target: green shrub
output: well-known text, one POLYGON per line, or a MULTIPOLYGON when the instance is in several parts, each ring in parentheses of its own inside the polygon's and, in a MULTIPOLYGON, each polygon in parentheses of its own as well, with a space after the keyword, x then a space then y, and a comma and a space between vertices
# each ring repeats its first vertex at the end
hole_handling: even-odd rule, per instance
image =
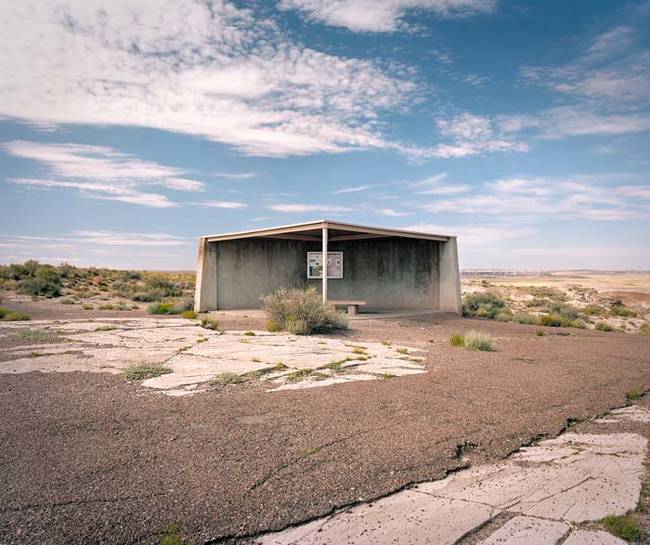
POLYGON ((648 323, 646 323, 641 326, 639 331, 641 335, 648 336, 650 336, 650 324, 648 323))
POLYGON ((465 339, 463 335, 461 334, 454 334, 449 338, 450 345, 455 347, 464 346, 465 339))
POLYGON ((607 310, 603 307, 595 304, 590 304, 585 306, 582 310, 583 313, 588 316, 602 316, 607 314, 607 310))
POLYGON ((188 319, 195 319, 197 318, 197 314, 195 311, 191 310, 187 310, 183 312, 182 313, 182 317, 188 319))
POLYGON ((41 265, 36 270, 33 277, 26 278, 18 283, 18 291, 34 296, 56 297, 60 295, 62 287, 61 278, 60 274, 52 266, 46 265, 41 265))
POLYGON ((642 535, 642 531, 639 525, 635 519, 628 515, 622 516, 607 516, 602 521, 605 527, 613 534, 628 541, 640 539, 642 535))
POLYGON ((493 351, 494 347, 492 337, 487 333, 473 330, 465 334, 464 343, 465 348, 469 350, 484 351, 493 351))
POLYGON ((89 304, 83 304, 82 307, 83 310, 87 311, 89 310, 93 310, 93 305, 89 304))
POLYGON ((3 321, 27 321, 31 319, 30 316, 25 313, 18 311, 14 311, 4 308, 0 307, 0 319, 3 321))
POLYGON ((601 331, 609 332, 614 331, 614 328, 608 324, 609 323, 602 321, 604 322, 599 322, 595 324, 595 329, 601 331))
POLYGON ((561 303, 554 303, 549 306, 551 314, 557 314, 569 320, 573 320, 578 319, 581 315, 580 310, 574 306, 569 304, 561 303))
POLYGON ((218 320, 209 318, 205 318, 201 320, 201 327, 207 329, 211 330, 220 331, 220 324, 218 320))
POLYGON ((254 336, 256 335, 254 331, 249 331, 251 330, 243 332, 243 335, 248 336, 254 336))
POLYGON ((505 322, 509 322, 513 320, 513 313, 508 310, 509 311, 505 311, 497 313, 494 317, 495 321, 505 322))
POLYGON ((296 334, 307 334, 347 328, 347 317, 328 304, 323 304, 321 296, 311 287, 306 289, 292 288, 281 288, 275 292, 261 298, 264 308, 270 319, 275 321, 282 328, 296 334))
POLYGON ((273 319, 269 319, 266 323, 266 327, 267 331, 272 332, 278 332, 282 330, 282 326, 277 320, 273 319))
POLYGON ((159 545, 184 545, 184 542, 179 533, 176 524, 171 524, 168 528, 165 533, 161 538, 159 545))
POLYGON ((540 324, 545 326, 552 327, 580 327, 584 327, 584 322, 571 319, 565 316, 555 313, 540 316, 540 324))
POLYGON ((74 305, 75 303, 76 302, 72 299, 68 298, 64 298, 59 301, 61 304, 68 305, 74 305))
POLYGON ((619 305, 612 305, 610 309, 611 314, 616 316, 623 317, 637 317, 637 312, 621 304, 619 305))
POLYGON ((629 390, 626 393, 626 397, 627 401, 633 401, 637 400, 641 396, 641 392, 637 389, 634 388, 629 390))
POLYGON ((179 305, 175 305, 171 303, 155 303, 148 306, 148 311, 150 314, 165 315, 176 315, 181 314, 187 310, 187 303, 183 303, 179 305))
POLYGON ((128 380, 142 380, 168 374, 173 372, 171 368, 162 365, 148 364, 141 364, 139 365, 129 365, 123 372, 123 376, 128 380))
POLYGON ((526 301, 525 303, 526 307, 541 307, 545 306, 550 303, 549 299, 539 298, 533 298, 531 299, 526 301))
POLYGON ((464 316, 471 317, 484 317, 492 319, 502 312, 506 310, 506 303, 499 295, 489 292, 479 292, 467 294, 463 297, 462 311, 464 316))
POLYGON ((542 330, 537 330, 536 333, 537 336, 541 336, 540 337, 545 335, 545 332, 542 330))

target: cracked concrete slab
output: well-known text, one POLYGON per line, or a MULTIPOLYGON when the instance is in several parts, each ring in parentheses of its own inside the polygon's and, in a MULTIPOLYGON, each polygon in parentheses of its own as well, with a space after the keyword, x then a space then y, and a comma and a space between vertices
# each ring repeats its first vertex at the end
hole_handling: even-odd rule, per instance
POLYGON ((5 335, 15 335, 28 330, 46 331, 59 337, 58 342, 16 346, 6 351, 0 365, 0 373, 84 371, 118 373, 130 365, 164 365, 172 369, 172 373, 143 381, 142 385, 174 396, 194 394, 205 389, 196 387, 223 373, 250 374, 269 382, 268 392, 337 385, 353 381, 362 381, 424 373, 423 351, 416 348, 397 346, 375 342, 354 344, 341 338, 322 336, 298 336, 282 333, 230 331, 221 332, 202 328, 197 321, 181 319, 135 318, 118 318, 95 320, 44 320, 27 323, 11 323, 3 330, 5 335), (272 368, 279 364, 284 367, 272 372, 272 368))
MULTIPOLYGON (((567 433, 556 438, 522 449, 503 462, 479 466, 458 472, 442 480, 420 484, 377 501, 342 510, 329 517, 260 537, 257 542, 263 545, 312 545, 350 543, 435 544, 456 543, 470 532, 476 531, 500 513, 516 515, 482 541, 481 545, 556 545, 579 523, 599 520, 608 515, 621 515, 635 508, 639 498, 648 440, 639 435, 630 433, 590 434, 567 433)), ((574 530, 563 545, 618 545, 624 543, 603 531, 574 530)), ((637 411, 615 411, 623 418, 636 419, 641 412, 650 413, 639 407, 637 411)))
POLYGON ((596 531, 576 530, 564 541, 563 545, 626 545, 628 543, 604 531, 596 531))
POLYGON ((554 545, 570 531, 570 527, 567 523, 523 516, 517 516, 510 520, 486 539, 480 542, 481 545, 554 545))

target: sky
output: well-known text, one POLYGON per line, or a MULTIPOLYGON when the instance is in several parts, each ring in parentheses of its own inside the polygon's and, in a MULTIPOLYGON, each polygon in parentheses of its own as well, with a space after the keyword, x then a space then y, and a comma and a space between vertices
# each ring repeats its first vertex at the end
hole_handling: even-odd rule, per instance
POLYGON ((568 269, 650 269, 650 2, 461 0, 273 0, 244 2, 179 0, 20 0, 0 0, 2 47, 0 54, 0 263, 29 260, 85 266, 173 270, 194 269, 198 236, 322 219, 458 235, 461 268, 568 269))

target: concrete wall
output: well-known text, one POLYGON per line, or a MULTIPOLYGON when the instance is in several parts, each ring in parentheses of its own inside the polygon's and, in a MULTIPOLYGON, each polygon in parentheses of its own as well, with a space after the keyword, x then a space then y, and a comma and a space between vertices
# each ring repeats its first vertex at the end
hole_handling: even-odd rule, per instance
MULTIPOLYGON (((443 243, 409 238, 381 238, 329 243, 329 251, 344 251, 344 279, 328 279, 329 299, 361 299, 366 301, 369 307, 386 308, 439 308, 439 262, 443 243)), ((321 281, 307 279, 306 256, 308 251, 320 251, 320 243, 289 240, 241 239, 208 244, 203 252, 204 262, 199 268, 201 279, 197 278, 197 310, 260 307, 259 297, 280 287, 313 285, 320 291, 321 281), (208 287, 211 282, 215 288, 208 287)))

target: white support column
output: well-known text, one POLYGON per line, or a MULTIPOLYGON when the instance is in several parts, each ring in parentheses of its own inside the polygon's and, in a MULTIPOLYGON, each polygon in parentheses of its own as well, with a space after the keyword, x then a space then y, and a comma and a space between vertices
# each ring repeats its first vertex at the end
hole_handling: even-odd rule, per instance
POLYGON ((322 231, 322 295, 323 303, 327 303, 328 293, 328 284, 327 282, 328 278, 327 273, 328 239, 328 228, 323 226, 322 231))

